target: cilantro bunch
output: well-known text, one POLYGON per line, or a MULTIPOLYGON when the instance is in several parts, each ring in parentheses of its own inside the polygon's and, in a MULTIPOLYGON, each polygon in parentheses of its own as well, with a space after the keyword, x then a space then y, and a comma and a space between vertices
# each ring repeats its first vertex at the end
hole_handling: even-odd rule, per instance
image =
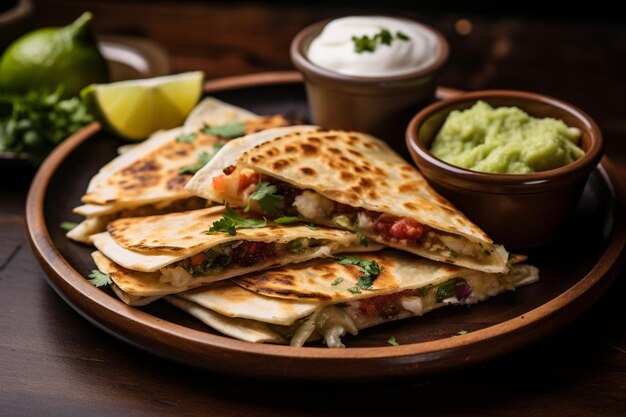
POLYGON ((77 97, 66 99, 62 98, 62 90, 58 89, 53 92, 46 92, 32 91, 23 95, 0 93, 0 152, 25 153, 34 164, 40 164, 47 155, 63 140, 93 120, 84 103, 77 97))

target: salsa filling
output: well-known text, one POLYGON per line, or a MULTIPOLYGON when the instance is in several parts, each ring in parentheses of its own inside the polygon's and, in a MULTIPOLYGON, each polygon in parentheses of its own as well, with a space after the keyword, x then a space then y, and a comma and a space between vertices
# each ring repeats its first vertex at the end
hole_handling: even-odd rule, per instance
POLYGON ((213 178, 212 183, 214 192, 220 198, 234 206, 245 207, 245 211, 252 211, 273 219, 288 216, 296 216, 305 221, 311 221, 342 228, 373 236, 375 240, 385 243, 401 243, 407 246, 435 253, 448 259, 453 264, 455 258, 465 258, 481 260, 492 255, 495 249, 492 245, 473 241, 456 235, 433 229, 410 217, 400 217, 334 202, 314 191, 299 189, 287 183, 266 175, 257 173, 250 169, 238 169, 232 165, 223 170, 224 174, 213 178))

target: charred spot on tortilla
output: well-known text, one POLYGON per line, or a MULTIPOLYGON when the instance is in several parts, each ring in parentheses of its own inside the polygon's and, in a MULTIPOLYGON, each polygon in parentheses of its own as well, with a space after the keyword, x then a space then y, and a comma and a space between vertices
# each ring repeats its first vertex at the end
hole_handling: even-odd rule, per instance
POLYGON ((416 182, 406 182, 408 183, 401 184, 398 188, 399 192, 406 193, 416 193, 418 192, 420 187, 419 186, 416 182))
POLYGON ((301 144, 300 147, 304 154, 307 155, 313 155, 317 154, 318 148, 315 146, 308 144, 301 144))
POLYGON ((291 145, 287 145, 285 148, 285 152, 288 153, 293 153, 297 152, 297 148, 291 145))
POLYGON ((287 160, 283 159, 279 159, 273 163, 273 166, 274 170, 279 171, 289 165, 289 163, 287 160))
POLYGON ((191 175, 187 175, 183 176, 179 175, 177 175, 166 182, 166 189, 171 190, 181 190, 183 189, 185 185, 191 177, 191 175))
POLYGON ((313 169, 308 167, 304 167, 300 169, 300 170, 303 175, 310 176, 314 176, 316 173, 317 172, 313 169))
POLYGON ((341 179, 345 181, 351 181, 355 179, 355 177, 352 173, 348 172, 343 172, 343 170, 340 174, 341 179))

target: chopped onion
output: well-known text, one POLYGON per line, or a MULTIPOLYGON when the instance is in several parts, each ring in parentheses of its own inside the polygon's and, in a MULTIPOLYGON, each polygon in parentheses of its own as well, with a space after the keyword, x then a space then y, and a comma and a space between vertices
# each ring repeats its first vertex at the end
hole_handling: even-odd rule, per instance
POLYGON ((330 200, 318 193, 307 190, 296 197, 294 201, 293 206, 297 208, 299 214, 304 218, 314 220, 328 219, 328 218, 334 209, 334 203, 330 200))
POLYGON ((186 285, 193 280, 192 275, 182 267, 179 266, 174 268, 165 268, 160 271, 161 273, 159 280, 162 283, 168 283, 175 287, 182 287, 186 285))

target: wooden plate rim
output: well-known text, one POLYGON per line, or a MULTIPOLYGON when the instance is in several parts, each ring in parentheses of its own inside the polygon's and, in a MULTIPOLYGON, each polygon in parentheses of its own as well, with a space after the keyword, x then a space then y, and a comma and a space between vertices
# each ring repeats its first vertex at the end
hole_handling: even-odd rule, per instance
MULTIPOLYGON (((222 364, 206 363, 207 357, 202 356, 213 350, 233 354, 240 359, 241 355, 296 359, 312 359, 336 361, 375 359, 409 361, 413 363, 426 363, 435 359, 459 357, 441 366, 446 367, 472 362, 494 356, 493 352, 483 352, 482 347, 492 339, 517 334, 525 330, 534 331, 522 341, 506 337, 499 354, 528 343, 576 317, 607 288, 622 264, 622 252, 626 238, 623 216, 624 189, 623 182, 613 164, 605 157, 599 169, 615 193, 616 203, 613 229, 607 249, 589 273, 574 285, 546 303, 518 317, 462 336, 391 347, 377 347, 334 349, 311 347, 297 349, 287 346, 249 343, 192 329, 160 319, 140 310, 128 306, 104 292, 90 285, 63 257, 53 243, 46 226, 43 210, 47 186, 56 169, 73 150, 101 129, 98 123, 93 123, 67 139, 47 158, 38 171, 31 185, 26 203, 26 220, 31 246, 52 287, 79 313, 104 330, 134 345, 147 349, 144 345, 148 341, 155 344, 149 350, 157 354, 210 369, 226 369, 222 364), (576 304, 582 306, 579 310, 565 317, 561 316, 549 325, 543 320, 562 312, 565 308, 576 304), (141 334, 130 334, 127 326, 143 328, 141 334), (179 357, 184 354, 192 357, 179 357)), ((223 78, 207 82, 205 90, 209 93, 265 85, 299 83, 303 80, 298 72, 273 72, 223 78)), ((241 374, 262 375, 257 369, 235 371, 241 374)), ((440 96, 452 94, 457 90, 442 88, 437 91, 440 96)), ((289 375, 291 371, 281 370, 276 373, 289 375)), ((369 374, 376 375, 375 369, 369 374)))

